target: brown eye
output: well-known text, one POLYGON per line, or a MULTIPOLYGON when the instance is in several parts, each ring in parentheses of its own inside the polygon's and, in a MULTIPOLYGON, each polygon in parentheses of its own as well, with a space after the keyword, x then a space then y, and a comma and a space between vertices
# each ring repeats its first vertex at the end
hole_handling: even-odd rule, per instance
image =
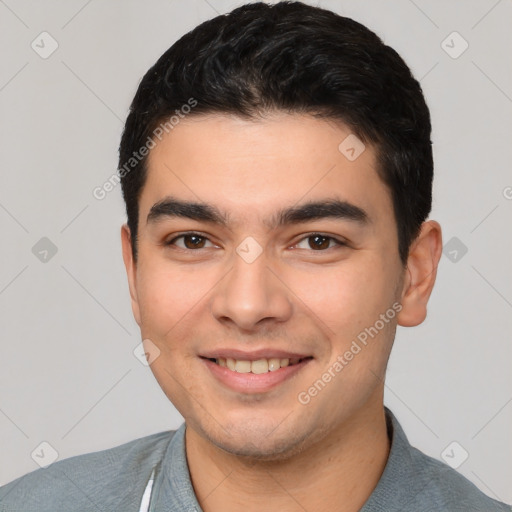
POLYGON ((316 250, 323 250, 329 248, 332 239, 329 237, 324 236, 320 235, 314 235, 309 237, 308 238, 308 244, 311 249, 316 250))
POLYGON ((336 247, 341 247, 346 245, 345 243, 334 238, 330 236, 319 234, 321 233, 314 233, 314 234, 304 237, 295 247, 302 249, 318 251, 324 251, 336 247))
POLYGON ((165 245, 174 245, 179 248, 184 249, 192 250, 201 249, 207 247, 213 247, 213 244, 206 237, 193 233, 181 235, 173 239, 165 245))
POLYGON ((206 241, 204 237, 199 236, 195 235, 185 235, 183 238, 185 247, 189 249, 193 249, 202 248, 204 247, 206 241))

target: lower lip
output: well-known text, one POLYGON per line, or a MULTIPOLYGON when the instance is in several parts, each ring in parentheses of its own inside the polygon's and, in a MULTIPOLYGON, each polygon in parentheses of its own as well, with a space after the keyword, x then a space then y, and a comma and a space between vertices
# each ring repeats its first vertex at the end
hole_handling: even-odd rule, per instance
POLYGON ((281 368, 277 370, 260 374, 246 373, 240 373, 221 366, 214 362, 207 359, 202 359, 206 366, 219 381, 226 386, 235 391, 243 393, 262 393, 270 390, 290 378, 306 366, 312 359, 306 359, 296 364, 281 368))

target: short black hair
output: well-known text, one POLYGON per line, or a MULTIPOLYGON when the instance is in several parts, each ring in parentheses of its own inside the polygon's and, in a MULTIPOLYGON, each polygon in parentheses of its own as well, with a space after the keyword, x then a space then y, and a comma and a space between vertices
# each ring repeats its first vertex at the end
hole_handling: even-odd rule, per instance
POLYGON ((247 4, 205 22, 183 36, 165 52, 143 77, 130 107, 119 149, 119 172, 131 235, 133 257, 137 259, 138 214, 140 196, 147 176, 147 155, 141 156, 139 149, 151 147, 163 122, 167 131, 173 128, 172 116, 179 121, 176 115, 233 114, 246 119, 254 119, 273 111, 308 114, 322 118, 342 121, 362 142, 373 144, 376 150, 379 176, 390 189, 397 227, 400 259, 405 264, 410 246, 431 209, 433 169, 430 114, 419 83, 401 57, 373 32, 360 23, 327 10, 295 1, 284 1, 271 5, 261 2, 247 4))

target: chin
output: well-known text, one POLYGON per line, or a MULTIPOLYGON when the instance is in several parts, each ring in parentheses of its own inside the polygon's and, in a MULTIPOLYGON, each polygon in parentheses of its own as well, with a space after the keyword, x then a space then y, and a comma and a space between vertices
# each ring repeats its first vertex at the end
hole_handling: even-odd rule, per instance
POLYGON ((212 432, 203 432, 206 438, 213 444, 227 453, 250 460, 257 459, 261 461, 274 461, 285 460, 299 453, 316 437, 302 424, 303 430, 299 432, 296 427, 291 427, 287 422, 267 424, 258 424, 252 420, 241 424, 232 424, 225 429, 216 429, 212 432))
POLYGON ((227 452, 240 458, 244 458, 251 461, 255 459, 262 461, 276 461, 288 459, 294 455, 300 453, 301 449, 301 443, 297 444, 289 441, 285 443, 267 439, 256 439, 252 440, 242 439, 227 439, 225 440, 220 440, 216 443, 218 447, 227 452))

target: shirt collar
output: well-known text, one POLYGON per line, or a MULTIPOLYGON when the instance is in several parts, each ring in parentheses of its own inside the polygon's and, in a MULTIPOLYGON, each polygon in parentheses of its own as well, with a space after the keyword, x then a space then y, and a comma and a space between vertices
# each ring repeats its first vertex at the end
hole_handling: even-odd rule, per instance
POLYGON ((413 449, 397 419, 390 410, 385 407, 386 420, 390 442, 390 450, 385 468, 376 487, 365 503, 360 512, 380 512, 384 510, 391 512, 402 510, 402 508, 410 499, 411 495, 414 495, 414 480, 410 478, 414 473, 413 449))
POLYGON ((196 498, 194 490, 192 485, 186 457, 185 440, 185 432, 186 426, 184 422, 173 436, 163 457, 162 469, 154 484, 153 495, 150 505, 150 510, 166 512, 182 511, 185 512, 201 512, 202 510, 196 498))

